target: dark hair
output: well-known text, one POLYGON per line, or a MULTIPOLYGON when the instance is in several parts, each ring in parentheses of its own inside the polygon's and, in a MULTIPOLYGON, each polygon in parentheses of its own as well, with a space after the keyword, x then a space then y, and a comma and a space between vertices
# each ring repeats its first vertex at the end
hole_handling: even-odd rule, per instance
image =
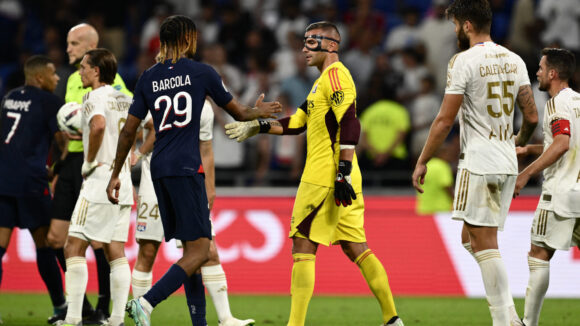
POLYGON ((112 52, 104 48, 96 48, 86 52, 85 55, 88 56, 87 63, 92 67, 99 67, 99 81, 109 85, 113 84, 116 76, 117 70, 117 62, 115 57, 112 52))
POLYGON ((575 72, 576 67, 576 63, 575 56, 571 51, 565 49, 555 48, 544 48, 541 53, 544 56, 546 56, 546 62, 549 69, 553 69, 557 71, 559 79, 565 81, 571 79, 575 72))
POLYGON ((48 56, 40 55, 33 55, 26 60, 24 64, 24 73, 27 78, 30 77, 35 74, 41 69, 45 69, 48 64, 52 63, 52 60, 47 57, 48 56))
POLYGON ((449 19, 454 18, 461 24, 466 21, 470 21, 476 31, 477 32, 490 33, 492 18, 492 12, 488 0, 456 0, 451 4, 450 4, 446 11, 447 16, 449 19))
POLYGON ((332 23, 327 21, 319 21, 321 22, 316 22, 311 24, 306 28, 306 32, 316 29, 320 29, 326 32, 331 31, 335 32, 338 36, 340 39, 340 34, 338 29, 335 24, 332 23))
POLYGON ((182 54, 186 54, 187 57, 191 57, 195 54, 197 42, 197 29, 195 24, 191 18, 181 15, 173 15, 164 20, 160 27, 160 51, 156 58, 157 62, 165 62, 170 56, 174 64, 182 54))

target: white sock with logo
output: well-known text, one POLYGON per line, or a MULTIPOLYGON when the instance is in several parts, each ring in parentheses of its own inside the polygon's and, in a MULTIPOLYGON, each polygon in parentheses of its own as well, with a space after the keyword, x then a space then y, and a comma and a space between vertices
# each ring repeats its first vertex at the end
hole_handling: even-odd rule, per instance
POLYGON ((526 292, 525 303, 524 318, 523 320, 526 326, 537 326, 539 322, 539 318, 542 306, 549 284, 550 263, 547 261, 528 256, 528 262, 530 273, 529 280, 526 292))
POLYGON ((228 297, 226 276, 221 264, 218 265, 201 267, 202 277, 203 282, 210 295, 215 306, 219 321, 222 322, 232 317, 230 309, 228 297))

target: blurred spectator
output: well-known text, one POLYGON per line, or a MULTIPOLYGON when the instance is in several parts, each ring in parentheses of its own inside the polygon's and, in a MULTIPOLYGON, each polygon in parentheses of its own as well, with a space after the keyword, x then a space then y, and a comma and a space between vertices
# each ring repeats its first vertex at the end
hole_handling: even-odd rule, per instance
POLYGON ((357 38, 358 41, 355 46, 348 50, 346 52, 343 57, 343 64, 349 69, 354 80, 357 89, 361 89, 366 88, 370 77, 374 69, 375 57, 374 53, 372 51, 372 35, 369 33, 364 33, 357 38))
POLYGON ((418 26, 420 17, 417 9, 413 7, 406 7, 401 11, 401 15, 403 18, 404 24, 398 26, 392 29, 392 30, 388 35, 385 43, 384 44, 384 48, 392 58, 394 70, 403 70, 402 59, 399 54, 403 49, 416 46, 420 39, 419 28, 418 26))
POLYGON ((204 62, 212 66, 220 75, 228 88, 235 94, 240 94, 245 85, 245 77, 237 67, 228 63, 227 54, 224 47, 221 44, 215 43, 207 46, 202 52, 202 57, 204 62))
POLYGON ((437 152, 433 158, 426 164, 431 178, 426 178, 423 187, 424 193, 416 197, 416 210, 417 214, 425 215, 432 214, 439 212, 450 212, 452 208, 454 193, 453 187, 454 183, 453 171, 450 164, 453 160, 453 155, 458 153, 451 148, 454 145, 451 143, 445 143, 437 152))
POLYGON ((433 76, 428 75, 421 78, 421 90, 419 96, 413 101, 411 109, 412 132, 410 149, 412 161, 414 163, 419 156, 428 136, 430 127, 438 113, 441 101, 441 99, 435 91, 435 82, 433 76))
MULTIPOLYGON (((350 42, 347 46, 352 47, 356 47, 360 37, 365 34, 369 34, 372 46, 379 45, 384 36, 385 24, 385 19, 382 14, 372 8, 373 0, 356 0, 354 7, 345 14, 344 19, 345 24, 348 26, 349 31, 348 31, 350 42)), ((342 44, 341 46, 344 50, 346 44, 342 44)))
POLYGON ((159 28, 162 22, 166 17, 170 16, 173 12, 173 8, 168 4, 164 3, 159 3, 154 9, 153 16, 146 21, 143 27, 141 35, 140 46, 142 51, 146 51, 150 54, 156 55, 159 51, 160 42, 159 39, 159 28))
POLYGON ((220 29, 219 23, 217 19, 216 7, 213 1, 205 0, 202 4, 200 17, 194 21, 198 28, 198 39, 202 45, 207 44, 212 44, 217 43, 218 38, 218 34, 220 29))
POLYGON ((546 27, 541 35, 541 39, 544 44, 548 44, 555 41, 561 44, 563 47, 576 52, 580 52, 580 5, 578 0, 540 0, 538 5, 537 16, 544 22, 546 27))
POLYGON ((424 59, 422 54, 418 52, 415 48, 410 47, 405 49, 401 52, 402 66, 403 67, 402 74, 403 78, 397 89, 397 101, 408 107, 418 95, 421 90, 421 80, 430 73, 424 63, 424 59))
POLYGON ((282 80, 280 84, 280 91, 288 97, 289 104, 294 108, 300 106, 306 97, 314 80, 315 79, 309 77, 307 73, 308 68, 304 54, 300 52, 295 52, 293 58, 295 62, 296 69, 295 74, 282 80))
POLYGON ((535 79, 535 73, 537 70, 538 61, 537 57, 539 42, 539 38, 536 31, 536 19, 534 15, 536 4, 536 0, 517 0, 514 6, 514 14, 511 21, 511 26, 508 40, 510 49, 518 54, 523 59, 526 64, 531 81, 535 79))
POLYGON ((435 91, 443 95, 446 83, 447 64, 457 49, 456 42, 456 36, 453 23, 446 18, 445 10, 450 2, 447 0, 433 0, 433 15, 423 20, 419 27, 419 38, 424 45, 426 50, 426 65, 434 76, 436 84, 435 91))
POLYGON ((372 169, 385 171, 394 170, 409 170, 410 168, 405 141, 411 126, 409 114, 404 106, 394 101, 394 95, 392 90, 384 89, 383 92, 385 98, 379 100, 364 110, 360 116, 361 130, 361 140, 357 148, 359 161, 363 169, 372 169))
POLYGON ((282 0, 281 2, 279 11, 280 15, 280 19, 274 28, 278 44, 282 47, 286 47, 293 48, 292 41, 289 37, 289 34, 296 35, 294 34, 302 35, 309 21, 307 17, 302 14, 299 7, 299 2, 292 0, 282 0))
MULTIPOLYGON (((295 57, 299 54, 304 57, 302 53, 303 43, 303 36, 294 32, 288 32, 287 36, 288 40, 285 45, 280 47, 273 55, 274 70, 274 81, 279 82, 296 74, 298 69, 295 57)), ((302 28, 305 29, 306 25, 302 28)))
POLYGON ((226 51, 229 62, 239 67, 244 67, 246 62, 246 36, 252 27, 252 20, 248 12, 240 12, 239 7, 234 4, 229 4, 221 8, 221 14, 220 18, 221 22, 221 28, 218 34, 218 42, 223 45, 226 51))

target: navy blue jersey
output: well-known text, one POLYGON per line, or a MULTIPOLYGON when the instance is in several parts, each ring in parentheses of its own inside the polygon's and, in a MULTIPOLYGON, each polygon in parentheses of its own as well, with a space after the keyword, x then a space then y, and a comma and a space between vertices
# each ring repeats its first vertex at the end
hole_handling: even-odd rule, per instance
POLYGON ((191 176, 196 174, 201 164, 199 149, 200 117, 206 96, 211 97, 217 105, 223 107, 232 100, 232 96, 225 87, 220 77, 214 69, 208 65, 183 58, 172 64, 169 60, 162 64, 158 63, 143 73, 136 85, 133 101, 128 113, 142 120, 146 117, 148 110, 152 114, 156 136, 151 162, 151 174, 153 179, 169 176, 191 176))
POLYGON ((54 94, 31 86, 23 86, 12 91, 4 97, 1 107, 0 126, 0 194, 11 196, 34 195, 43 195, 48 186, 46 165, 49 148, 54 134, 57 130, 56 114, 64 102, 54 94))

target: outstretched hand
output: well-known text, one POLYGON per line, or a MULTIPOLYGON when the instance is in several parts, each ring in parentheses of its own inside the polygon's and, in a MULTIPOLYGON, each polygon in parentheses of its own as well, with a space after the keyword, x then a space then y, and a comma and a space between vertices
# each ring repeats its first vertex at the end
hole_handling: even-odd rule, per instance
POLYGON ((265 96, 262 92, 258 98, 255 103, 254 108, 258 110, 259 114, 259 118, 265 119, 272 118, 277 118, 276 113, 282 112, 282 106, 278 101, 272 102, 262 102, 265 96))
POLYGON ((427 168, 425 164, 419 164, 419 162, 416 166, 412 176, 412 180, 413 186, 419 193, 424 193, 424 191, 421 186, 422 185, 423 185, 425 181, 425 177, 427 172, 427 168))
POLYGON ((253 120, 251 121, 233 122, 225 125, 226 133, 230 139, 235 139, 240 142, 257 134, 260 129, 260 125, 258 120, 253 120))

